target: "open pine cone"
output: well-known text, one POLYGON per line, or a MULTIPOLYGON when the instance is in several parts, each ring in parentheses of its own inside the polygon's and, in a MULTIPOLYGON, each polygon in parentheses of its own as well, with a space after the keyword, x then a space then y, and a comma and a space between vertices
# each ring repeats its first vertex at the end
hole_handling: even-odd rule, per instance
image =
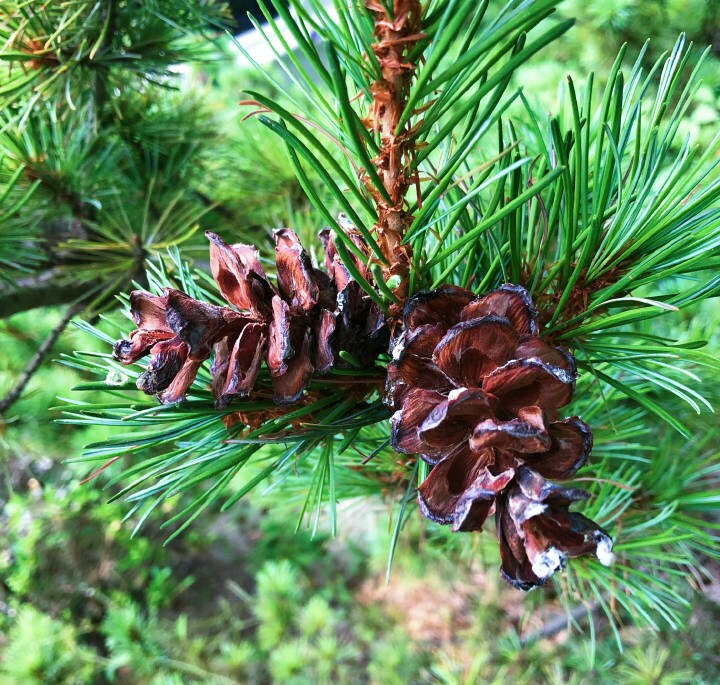
POLYGON ((520 286, 506 285, 480 298, 467 290, 449 285, 430 292, 418 293, 405 304, 403 332, 393 344, 393 359, 388 369, 387 397, 396 410, 391 420, 391 445, 399 452, 419 455, 434 467, 419 489, 419 507, 426 517, 460 531, 480 530, 487 517, 495 511, 502 561, 502 575, 513 585, 526 589, 539 585, 563 565, 567 556, 594 554, 602 561, 610 561, 611 540, 603 530, 581 515, 568 512, 569 503, 585 497, 582 491, 559 488, 544 478, 568 479, 587 461, 592 445, 592 431, 577 417, 558 420, 558 410, 571 400, 576 377, 575 361, 567 351, 547 344, 538 337, 537 313, 528 293, 520 286))
POLYGON ((184 398, 203 361, 214 355, 211 369, 212 387, 218 408, 224 408, 234 397, 247 397, 253 390, 262 362, 266 363, 272 380, 274 400, 279 404, 292 404, 300 398, 314 370, 323 373, 336 366, 345 365, 338 353, 345 350, 362 364, 371 364, 377 354, 387 349, 389 334, 382 313, 352 278, 337 256, 331 231, 321 233, 327 273, 314 268, 294 232, 287 228, 274 231, 277 277, 275 287, 261 268, 257 248, 247 245, 228 245, 216 234, 209 232, 211 269, 219 290, 230 306, 216 306, 198 301, 177 290, 166 288, 162 297, 140 290, 130 294, 131 315, 138 328, 127 339, 116 342, 113 355, 118 361, 129 365, 149 353, 151 362, 137 380, 138 388, 149 394, 157 394, 162 403, 176 403, 184 398))

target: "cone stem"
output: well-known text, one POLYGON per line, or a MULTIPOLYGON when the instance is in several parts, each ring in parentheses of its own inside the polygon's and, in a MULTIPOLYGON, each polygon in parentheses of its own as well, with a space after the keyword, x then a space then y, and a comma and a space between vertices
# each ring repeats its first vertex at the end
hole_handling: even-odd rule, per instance
POLYGON ((411 169, 415 150, 408 122, 397 132, 399 121, 406 104, 411 82, 415 73, 415 66, 408 58, 414 46, 421 38, 422 12, 419 0, 393 0, 392 11, 380 1, 370 1, 365 4, 375 19, 374 33, 376 40, 373 50, 381 69, 381 77, 370 86, 373 99, 366 122, 368 128, 380 136, 380 151, 373 160, 390 202, 374 193, 377 210, 377 222, 372 230, 390 266, 383 266, 383 273, 399 303, 395 308, 400 311, 407 294, 407 283, 412 255, 410 246, 402 243, 406 231, 412 221, 412 216, 406 211, 405 198, 409 188, 417 183, 417 174, 411 169))

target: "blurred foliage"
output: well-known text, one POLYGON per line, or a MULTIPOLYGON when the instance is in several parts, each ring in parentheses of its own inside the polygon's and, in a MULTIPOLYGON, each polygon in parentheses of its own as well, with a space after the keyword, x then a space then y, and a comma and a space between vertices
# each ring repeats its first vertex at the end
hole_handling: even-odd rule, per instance
POLYGON ((484 570, 482 564, 423 541, 429 535, 447 537, 447 533, 414 520, 410 536, 402 540, 390 586, 384 585, 384 536, 371 515, 363 526, 370 538, 315 538, 288 530, 283 513, 250 506, 232 518, 204 517, 192 535, 163 549, 151 521, 143 539, 131 540, 115 506, 97 506, 101 496, 91 488, 35 483, 13 494, 5 508, 0 598, 0 682, 4 685, 224 683, 412 684, 533 683, 616 683, 619 676, 627 683, 715 683, 720 676, 711 629, 720 616, 719 606, 698 599, 689 630, 681 641, 672 633, 623 629, 624 653, 619 652, 612 636, 602 631, 592 642, 567 638, 565 630, 544 639, 539 618, 562 619, 562 611, 553 604, 542 617, 523 614, 517 596, 484 570))

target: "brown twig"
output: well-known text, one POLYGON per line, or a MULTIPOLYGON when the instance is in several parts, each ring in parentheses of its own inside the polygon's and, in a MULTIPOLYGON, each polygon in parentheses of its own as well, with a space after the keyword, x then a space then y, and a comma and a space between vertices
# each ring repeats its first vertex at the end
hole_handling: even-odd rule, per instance
POLYGON ((578 605, 568 612, 562 612, 552 616, 541 626, 537 629, 524 634, 520 638, 520 642, 523 646, 540 640, 552 637, 566 628, 572 623, 584 619, 588 619, 600 609, 600 603, 596 601, 589 605, 578 605))
POLYGON ((4 412, 18 400, 25 387, 39 367, 44 358, 72 318, 83 309, 83 305, 79 303, 74 303, 68 307, 60 322, 55 326, 42 343, 29 362, 15 385, 0 403, 0 415, 4 412))
POLYGON ((386 198, 371 187, 368 177, 363 178, 376 202, 378 219, 372 230, 389 265, 382 265, 383 276, 386 281, 394 280, 392 291, 399 302, 392 307, 399 313, 405 300, 412 253, 409 245, 402 243, 405 233, 413 218, 405 209, 405 197, 409 188, 417 186, 417 174, 411 169, 415 150, 410 121, 398 132, 398 125, 406 103, 416 66, 409 59, 409 55, 416 43, 421 39, 422 11, 419 0, 393 0, 392 17, 388 15, 382 3, 369 1, 365 5, 375 16, 374 34, 376 39, 373 50, 381 70, 381 77, 373 83, 370 89, 373 99, 365 124, 369 130, 380 136, 380 149, 373 161, 385 191, 386 198))
POLYGON ((11 286, 6 287, 0 284, 0 319, 8 318, 17 313, 47 306, 68 304, 83 296, 87 296, 89 287, 87 282, 68 282, 66 275, 61 268, 51 268, 19 279, 11 286))

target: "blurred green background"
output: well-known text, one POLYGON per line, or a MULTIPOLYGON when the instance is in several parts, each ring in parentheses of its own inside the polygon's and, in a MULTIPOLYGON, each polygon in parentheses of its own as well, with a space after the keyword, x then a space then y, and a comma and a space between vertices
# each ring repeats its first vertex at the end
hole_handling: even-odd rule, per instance
MULTIPOLYGON (((600 617, 589 627, 580 611, 574 628, 550 593, 527 599, 499 580, 488 541, 482 535, 457 541, 443 529, 413 517, 400 539, 388 583, 386 573, 391 505, 379 499, 344 502, 339 511, 339 536, 293 528, 297 513, 258 492, 224 514, 205 512, 187 533, 166 546, 160 523, 170 512, 156 512, 133 539, 126 503, 106 503, 110 494, 97 483, 79 484, 88 467, 67 462, 88 443, 104 438, 101 427, 55 425, 52 408, 83 378, 71 368, 52 362, 35 375, 22 398, 0 422, 0 685, 115 683, 165 685, 185 683, 448 683, 630 683, 720 683, 720 580, 703 594, 693 594, 687 630, 681 634, 622 626, 619 635, 600 617)), ((650 35, 649 60, 655 58, 684 30, 697 44, 714 46, 695 105, 685 123, 687 131, 706 144, 716 133, 720 103, 720 8, 715 0, 567 0, 562 13, 579 18, 576 28, 520 74, 525 91, 551 112, 566 74, 605 73, 623 41, 633 56, 650 35)), ((213 158, 214 178, 226 179, 224 210, 233 215, 239 240, 247 240, 280 223, 303 224, 309 211, 287 165, 282 146, 253 121, 241 122, 236 102, 254 78, 236 64, 229 46, 226 59, 185 76, 177 103, 198 103, 209 122, 205 153, 213 158)), ((37 309, 0 321, 0 397, 6 394, 41 341, 63 315, 58 309, 37 309)), ((101 344, 71 326, 54 347, 53 356, 101 344)), ((720 325, 719 308, 710 306, 695 323, 711 333, 720 325)), ((213 213, 201 218, 201 228, 214 228, 213 213)))

